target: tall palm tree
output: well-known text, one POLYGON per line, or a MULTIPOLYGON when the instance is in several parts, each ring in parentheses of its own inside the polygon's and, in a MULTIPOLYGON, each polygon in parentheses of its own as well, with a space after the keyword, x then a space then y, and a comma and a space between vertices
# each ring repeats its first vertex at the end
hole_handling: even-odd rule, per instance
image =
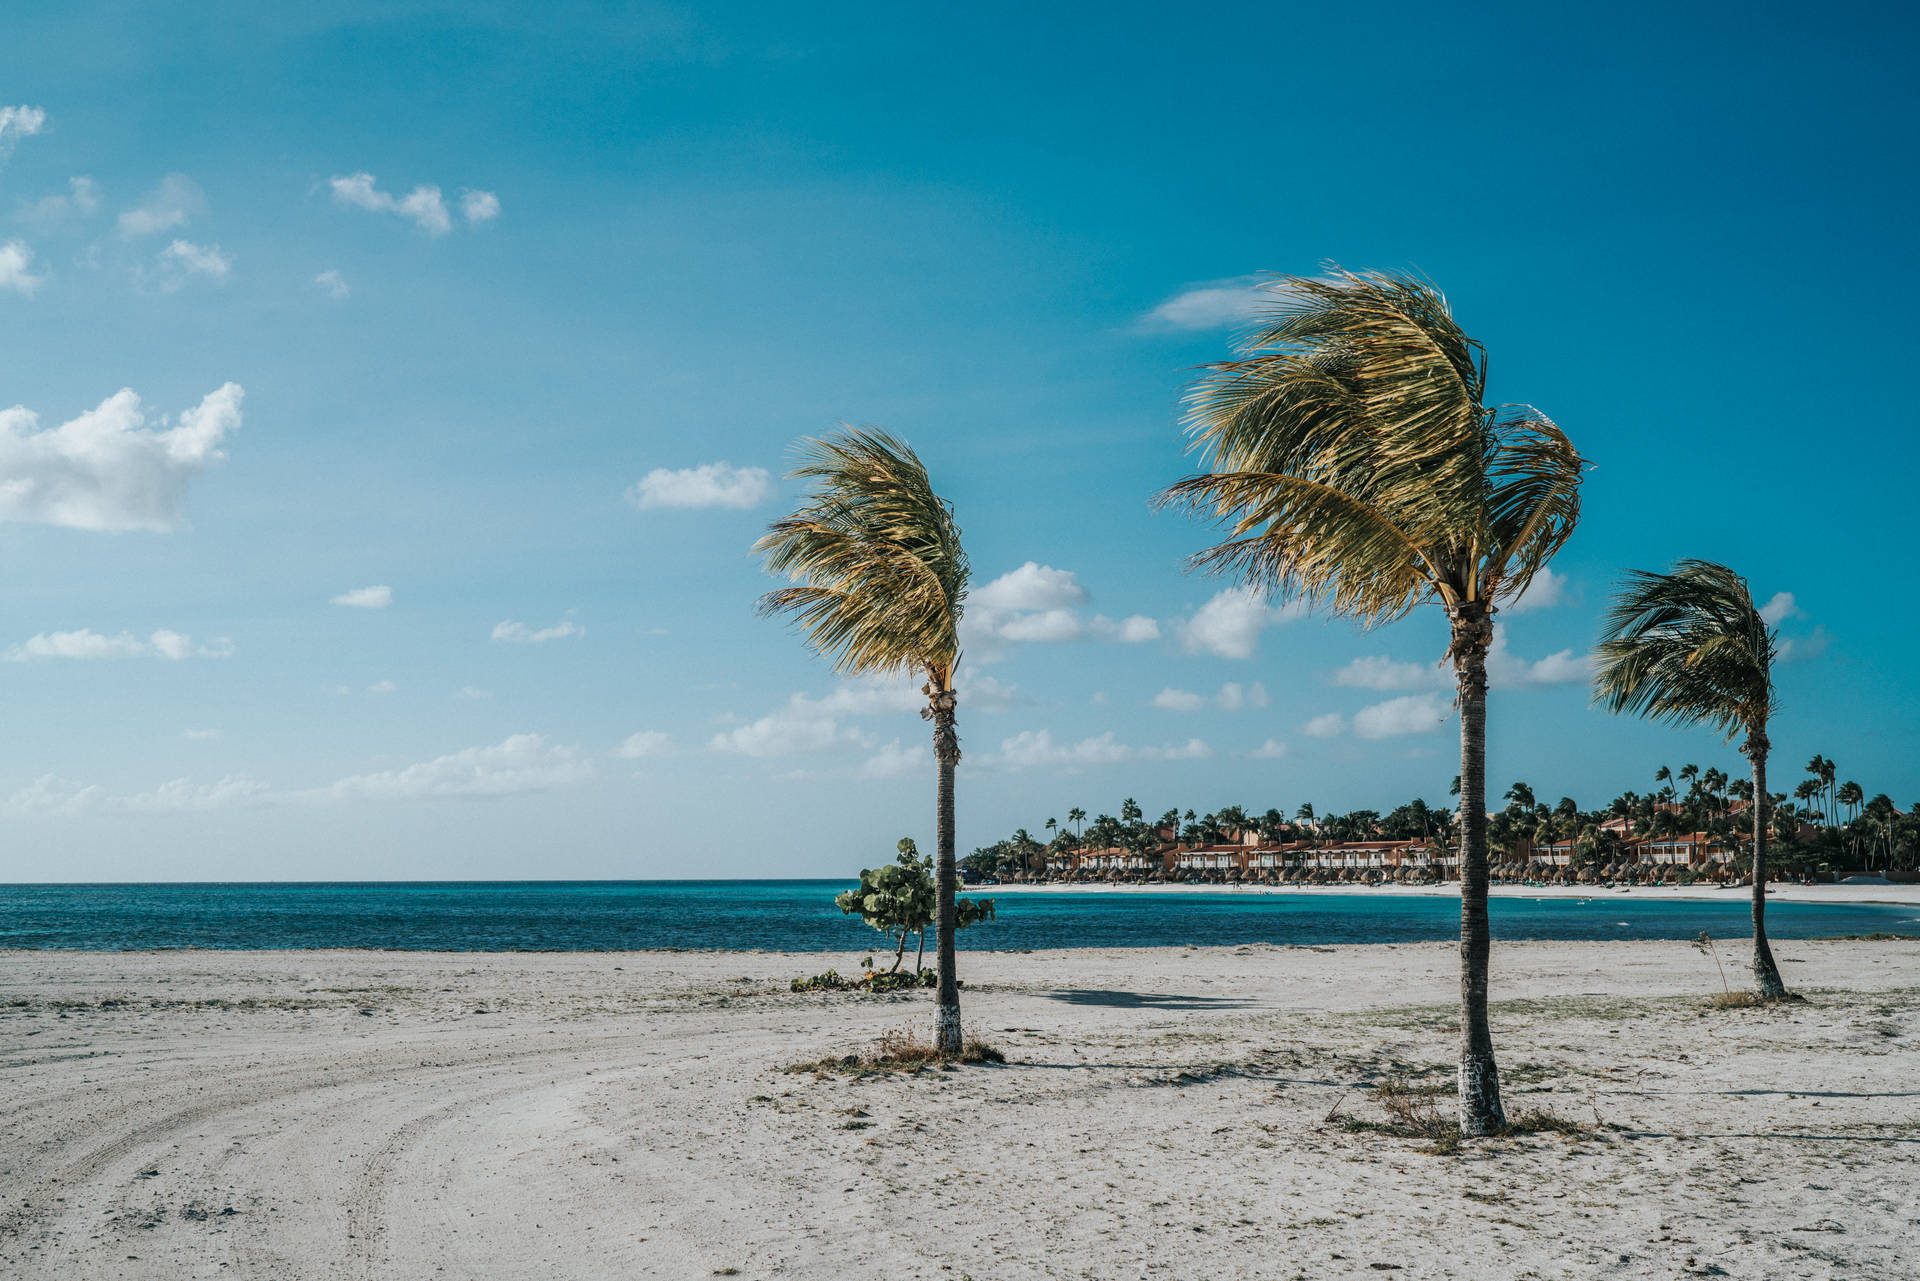
POLYGON ((802 442, 801 464, 790 477, 813 482, 813 489, 790 516, 774 522, 756 544, 770 574, 789 577, 794 584, 763 595, 760 613, 791 617, 811 645, 843 674, 903 672, 925 676, 923 718, 931 721, 938 772, 936 808, 937 1042, 944 1053, 959 1054, 962 1043, 955 951, 954 774, 961 755, 955 724, 955 670, 961 656, 958 630, 971 571, 951 505, 935 492, 922 462, 904 442, 880 430, 848 428, 831 437, 802 442))
MULTIPOLYGON (((1754 796, 1767 798, 1768 724, 1778 705, 1770 670, 1777 656, 1778 638, 1754 606, 1747 582, 1727 566, 1700 560, 1681 560, 1669 574, 1631 570, 1609 609, 1597 653, 1593 698, 1614 713, 1633 712, 1674 723, 1704 725, 1723 732, 1729 741, 1744 734, 1741 751, 1750 760, 1754 796)), ((1756 982, 1762 996, 1778 1000, 1788 996, 1765 934, 1767 828, 1764 803, 1753 809, 1752 892, 1756 982)))
POLYGON ((1355 274, 1335 268, 1323 279, 1288 277, 1269 282, 1271 304, 1234 359, 1210 365, 1188 400, 1191 443, 1206 470, 1171 486, 1161 498, 1229 524, 1229 538, 1192 558, 1196 568, 1230 573, 1258 592, 1303 600, 1372 627, 1400 618, 1427 601, 1445 609, 1461 713, 1462 1010, 1459 1088, 1461 1130, 1470 1136, 1497 1132, 1505 1122, 1487 1012, 1489 954, 1485 782, 1486 664, 1497 606, 1520 595, 1569 536, 1577 519, 1582 460, 1561 430, 1531 406, 1485 404, 1486 352, 1457 325, 1443 296, 1424 279, 1385 273, 1355 274))
POLYGON ((1085 810, 1075 806, 1068 811, 1068 821, 1075 824, 1075 834, 1077 839, 1082 835, 1082 826, 1087 816, 1085 810))

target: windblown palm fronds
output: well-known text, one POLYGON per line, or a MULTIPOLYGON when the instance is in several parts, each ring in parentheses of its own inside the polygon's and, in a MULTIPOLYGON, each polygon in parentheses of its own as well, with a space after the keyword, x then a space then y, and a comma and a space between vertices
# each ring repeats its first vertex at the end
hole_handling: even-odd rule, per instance
POLYGON ((1746 580, 1723 564, 1692 559, 1678 561, 1669 574, 1631 570, 1608 611, 1598 645, 1593 683, 1595 699, 1613 713, 1631 713, 1670 723, 1707 725, 1730 738, 1766 725, 1776 710, 1771 668, 1777 656, 1778 638, 1755 607, 1746 580))
POLYGON ((836 437, 802 442, 802 464, 789 475, 816 483, 812 492, 790 516, 774 522, 756 544, 769 573, 794 579, 794 585, 767 593, 759 603, 760 614, 790 616, 812 645, 844 674, 910 670, 925 671, 939 688, 949 688, 960 654, 958 631, 970 571, 950 504, 936 495, 923 463, 905 442, 873 429, 849 429, 836 437))
POLYGON ((1188 432, 1206 470, 1168 488, 1160 500, 1229 523, 1230 538, 1192 558, 1196 568, 1228 572, 1275 595, 1301 597, 1372 626, 1402 617, 1421 601, 1493 603, 1518 596, 1568 537, 1578 519, 1582 459, 1548 417, 1527 405, 1485 406, 1485 351, 1459 328, 1440 293, 1419 278, 1335 270, 1324 279, 1276 278, 1268 287, 1272 301, 1264 322, 1240 343, 1240 359, 1211 364, 1188 399, 1188 432))

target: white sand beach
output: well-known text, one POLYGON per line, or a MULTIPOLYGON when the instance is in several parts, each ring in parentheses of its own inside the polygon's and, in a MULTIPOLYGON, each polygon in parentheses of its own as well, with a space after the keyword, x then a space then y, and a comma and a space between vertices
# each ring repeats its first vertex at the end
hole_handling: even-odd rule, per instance
MULTIPOLYGON (((969 1028, 1006 1051, 1007 1064, 864 1078, 781 1068, 852 1051, 929 1012, 927 998, 791 994, 786 981, 855 958, 773 954, 63 953, 0 953, 0 1276, 28 1278, 1099 1278, 1897 1278, 1912 1278, 1920 1231, 1920 942, 1783 942, 1777 950, 1805 1005, 1706 1011, 1701 998, 1721 989, 1713 962, 1681 942, 1498 945, 1493 1014, 1511 1114, 1542 1107, 1584 1129, 1475 1143, 1456 1156, 1350 1124, 1385 1118, 1370 1087, 1389 1076, 1442 1085, 1450 1072, 1457 961, 1450 945, 1113 950, 963 955, 969 1028)), ((1737 985, 1738 948, 1722 950, 1737 985)))

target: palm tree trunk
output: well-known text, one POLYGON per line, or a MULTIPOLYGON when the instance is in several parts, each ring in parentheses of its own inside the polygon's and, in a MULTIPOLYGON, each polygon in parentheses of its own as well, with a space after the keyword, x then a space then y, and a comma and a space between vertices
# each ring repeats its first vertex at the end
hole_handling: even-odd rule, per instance
POLYGON ((934 752, 938 765, 936 852, 937 989, 936 1038, 940 1053, 957 1056, 963 1048, 955 944, 956 912, 956 874, 954 824, 954 779, 960 753, 955 724, 956 695, 951 690, 937 689, 930 694, 930 718, 934 723, 934 752))
POLYGON ((1449 651, 1455 669, 1461 718, 1461 1038, 1458 1077, 1461 1132, 1467 1136, 1497 1134, 1505 1125, 1487 1010, 1489 978, 1488 862, 1485 768, 1486 656, 1494 634, 1491 618, 1482 604, 1452 606, 1452 643, 1449 651))
POLYGON ((1769 745, 1763 731, 1755 730, 1749 734, 1745 749, 1750 759, 1755 797, 1752 869, 1752 918, 1754 933, 1754 955, 1753 970, 1760 995, 1769 999, 1784 999, 1788 994, 1771 951, 1765 928, 1766 856, 1767 850, 1766 761, 1769 745))

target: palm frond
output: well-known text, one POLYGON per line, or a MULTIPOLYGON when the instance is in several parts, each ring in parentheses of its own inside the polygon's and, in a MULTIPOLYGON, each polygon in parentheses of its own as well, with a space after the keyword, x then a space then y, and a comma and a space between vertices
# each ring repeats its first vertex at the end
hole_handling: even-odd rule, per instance
POLYGON ((970 570, 951 506, 935 492, 922 461, 902 440, 875 429, 847 428, 835 436, 801 442, 801 464, 789 475, 813 482, 813 489, 790 516, 774 522, 753 549, 765 557, 767 572, 790 578, 795 585, 769 592, 758 602, 761 615, 787 615, 813 646, 843 674, 909 669, 926 670, 947 687, 960 657, 958 634, 970 570))
POLYGON ((1442 295, 1423 279, 1386 273, 1352 273, 1333 267, 1323 278, 1277 277, 1268 284, 1270 304, 1234 359, 1208 365, 1186 400, 1190 447, 1205 470, 1170 487, 1158 499, 1224 523, 1230 537, 1192 558, 1196 568, 1232 573, 1269 592, 1300 597, 1371 624, 1399 618, 1425 598, 1492 603, 1519 593, 1564 542, 1578 519, 1578 485, 1585 463, 1548 418, 1526 407, 1484 408, 1485 354, 1456 324, 1442 295))
POLYGON ((1594 701, 1616 713, 1629 712, 1672 723, 1708 725, 1730 738, 1742 733, 1763 733, 1777 706, 1770 671, 1777 654, 1777 636, 1754 607, 1747 581, 1723 564, 1691 559, 1677 562, 1669 573, 1629 570, 1605 617, 1593 681, 1594 701))

